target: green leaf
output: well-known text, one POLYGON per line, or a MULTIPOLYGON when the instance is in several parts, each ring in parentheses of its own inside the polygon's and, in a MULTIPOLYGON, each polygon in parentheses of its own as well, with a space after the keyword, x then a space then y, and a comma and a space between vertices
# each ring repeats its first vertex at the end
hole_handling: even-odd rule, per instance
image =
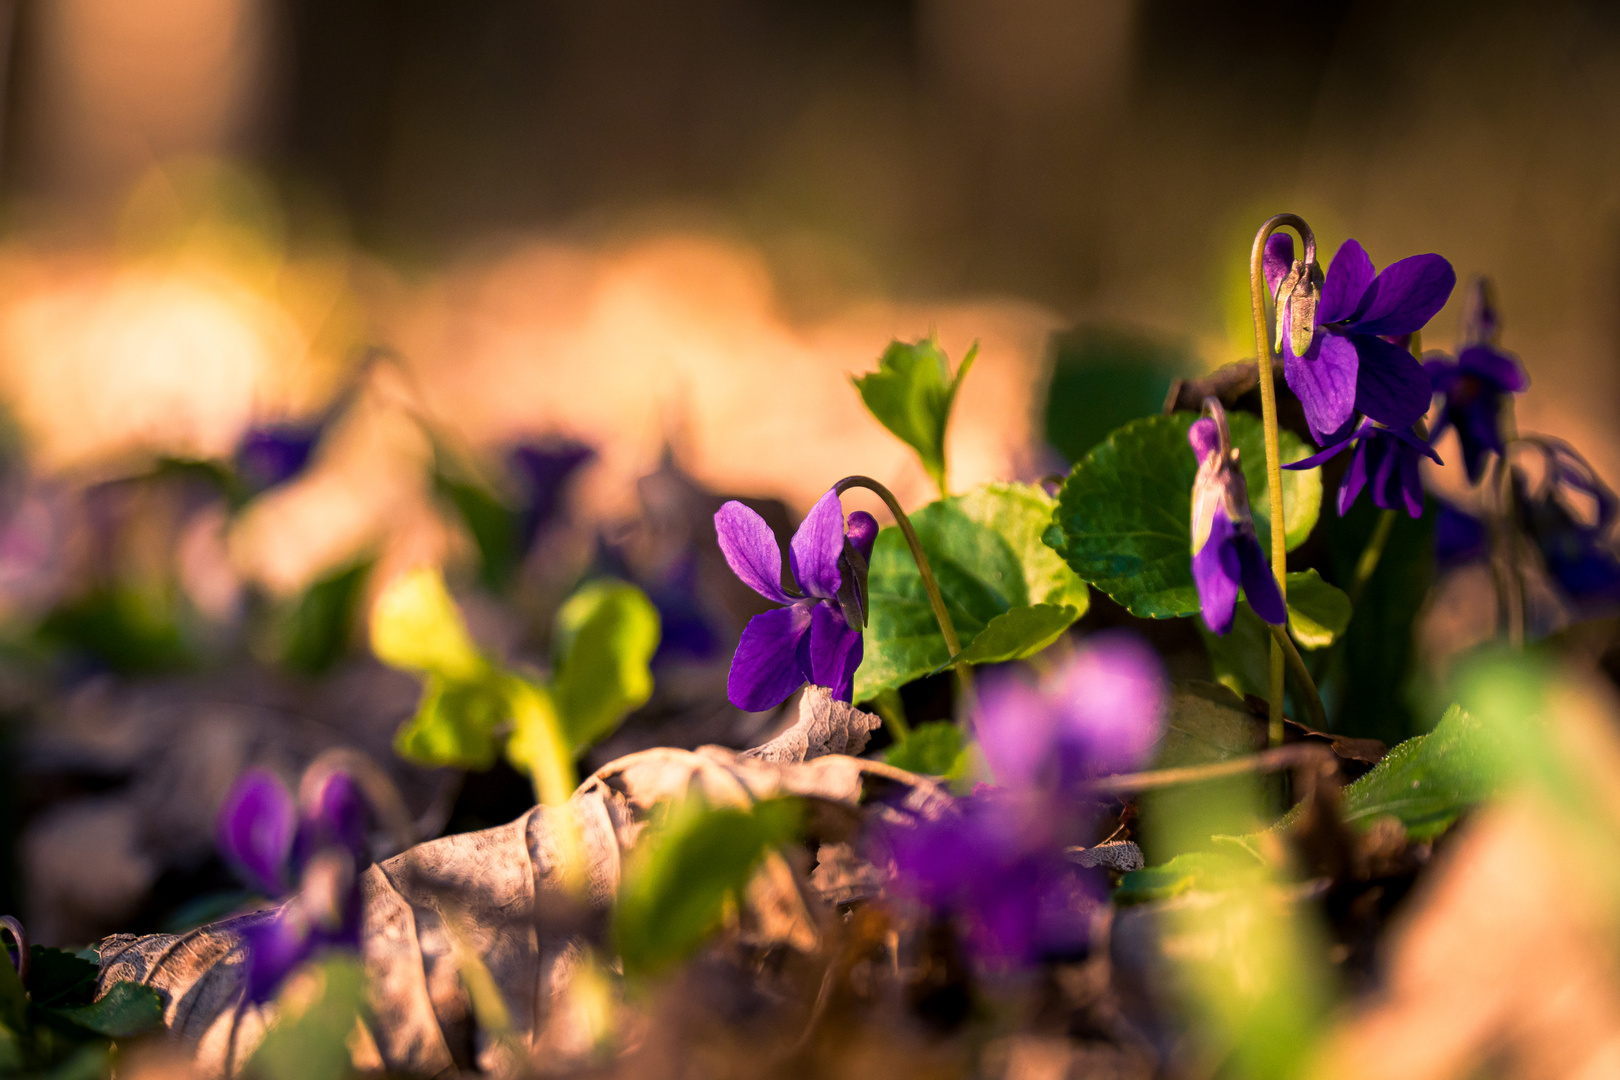
POLYGON ((371 613, 370 630, 372 649, 379 659, 389 666, 437 676, 446 681, 465 683, 479 682, 491 669, 468 634, 462 617, 437 568, 423 567, 406 573, 388 584, 378 598, 371 613))
POLYGON ((101 998, 86 1006, 50 1010, 57 1015, 85 1029, 109 1038, 127 1038, 160 1028, 163 1023, 163 1008, 161 1000, 154 989, 133 982, 123 981, 112 984, 101 998))
POLYGON ((1169 768, 1207 764, 1245 755, 1257 751, 1255 721, 1242 699, 1224 685, 1200 681, 1183 681, 1174 683, 1167 712, 1165 732, 1158 745, 1154 759, 1154 768, 1169 768))
POLYGON ((454 506, 472 538, 480 556, 479 573, 481 584, 498 595, 507 591, 526 554, 521 550, 522 524, 520 513, 484 487, 457 479, 440 470, 434 473, 434 489, 454 506))
POLYGON ((879 359, 879 370, 852 380, 867 408, 886 428, 915 450, 939 490, 945 491, 945 438, 955 395, 977 354, 977 342, 967 353, 953 379, 947 357, 933 338, 908 343, 893 340, 879 359))
MULTIPOLYGON (((1356 609, 1333 669, 1318 680, 1335 730, 1347 735, 1377 738, 1392 746, 1423 730, 1433 712, 1414 707, 1423 694, 1415 692, 1421 671, 1414 633, 1419 613, 1434 577, 1433 523, 1436 510, 1430 499, 1422 518, 1416 520, 1397 512, 1377 567, 1358 594, 1356 609)), ((1385 512, 1363 499, 1326 531, 1336 582, 1351 582, 1368 540, 1385 512)))
POLYGON ((369 557, 350 564, 322 577, 307 588, 284 617, 279 634, 279 651, 282 663, 292 670, 311 677, 323 674, 341 657, 348 647, 356 611, 375 560, 369 557))
POLYGON ((26 991, 8 956, 0 957, 0 1026, 20 1035, 25 1030, 27 1012, 29 1003, 26 991))
POLYGON ((1167 899, 1198 888, 1224 884, 1236 874, 1251 872, 1259 865, 1252 859, 1240 854, 1223 850, 1183 852, 1160 865, 1126 873, 1111 897, 1117 906, 1167 899))
POLYGON ((1079 616, 1079 610, 1070 605, 1038 604, 1014 608, 991 619, 967 647, 951 660, 977 664, 997 663, 1025 658, 1044 649, 1055 641, 1079 616))
POLYGON ((422 699, 414 716, 401 727, 395 738, 395 750, 403 757, 423 764, 460 767, 475 770, 489 769, 496 760, 501 732, 511 714, 502 681, 495 677, 476 682, 451 682, 437 675, 428 675, 422 699))
POLYGON ((37 1006, 76 1006, 86 1004, 93 1000, 99 966, 63 950, 36 945, 31 947, 28 984, 28 995, 37 1006))
MULTIPOLYGON (((1101 589, 1134 614, 1151 618, 1184 617, 1199 612, 1198 598, 1191 570, 1191 489, 1198 465, 1186 436, 1196 414, 1180 412, 1132 421, 1089 452, 1065 481, 1051 527, 1045 533, 1046 540, 1082 578, 1101 589)), ((1259 417, 1233 412, 1227 417, 1249 490, 1256 531, 1264 549, 1269 551, 1269 511, 1264 449, 1259 417)), ((1288 548, 1304 543, 1317 519, 1321 498, 1320 470, 1283 473, 1288 548)), ((1279 441, 1284 463, 1302 459, 1309 451, 1297 437, 1284 430, 1279 441)))
POLYGON ((696 951, 720 922, 727 897, 739 893, 767 852, 797 836, 803 809, 796 799, 771 799, 754 804, 750 809, 710 808, 696 795, 670 807, 665 817, 648 828, 630 855, 614 912, 613 937, 628 975, 648 975, 663 971, 696 951))
MULTIPOLYGON (((1248 693, 1263 697, 1268 695, 1270 630, 1245 601, 1239 601, 1235 608, 1233 623, 1225 635, 1214 635, 1199 618, 1197 626, 1207 651, 1216 681, 1239 693, 1248 693)), ((1348 597, 1336 587, 1322 580, 1315 570, 1287 574, 1287 605, 1292 635, 1304 648, 1318 648, 1331 645, 1349 624, 1351 611, 1348 597)))
POLYGON ((564 735, 576 753, 611 733, 629 712, 646 703, 652 693, 653 679, 649 664, 661 638, 658 610, 640 589, 623 581, 603 580, 583 585, 562 606, 557 614, 555 640, 559 661, 552 688, 564 735))
POLYGON ((1329 646, 1348 626, 1352 612, 1349 597, 1341 590, 1323 580, 1315 569, 1291 573, 1286 574, 1286 594, 1290 631, 1301 646, 1314 649, 1329 646))
POLYGON ((885 760, 888 764, 917 774, 954 778, 961 775, 966 766, 967 754, 962 741, 960 728, 952 721, 935 721, 917 725, 906 737, 888 750, 885 760))
MULTIPOLYGON (((982 648, 986 657, 1001 657, 1016 645, 1016 655, 1027 656, 1050 643, 1067 624, 1056 625, 1064 608, 1071 623, 1090 605, 1088 588, 1040 539, 1055 503, 1035 486, 1015 484, 991 484, 925 506, 910 517, 937 580, 968 660, 973 663, 978 639, 999 616, 1005 616, 982 648), (1049 611, 1029 612, 1039 604, 1049 611)), ((870 619, 864 635, 864 657, 855 677, 855 700, 863 701, 937 670, 951 660, 911 554, 898 527, 882 529, 874 546, 869 575, 870 619)))
POLYGON ((1340 799, 1345 821, 1369 826, 1376 817, 1392 815, 1400 820, 1413 840, 1426 840, 1446 830, 1463 811, 1494 794, 1504 777, 1503 755, 1485 728, 1457 705, 1452 705, 1430 733, 1407 740, 1391 749, 1372 770, 1344 789, 1340 799))
POLYGON ((364 1009, 366 986, 365 971, 358 957, 336 953, 323 960, 304 966, 285 984, 276 1001, 278 1017, 249 1061, 245 1073, 261 1080, 340 1080, 350 1073, 350 1057, 347 1044, 364 1009))

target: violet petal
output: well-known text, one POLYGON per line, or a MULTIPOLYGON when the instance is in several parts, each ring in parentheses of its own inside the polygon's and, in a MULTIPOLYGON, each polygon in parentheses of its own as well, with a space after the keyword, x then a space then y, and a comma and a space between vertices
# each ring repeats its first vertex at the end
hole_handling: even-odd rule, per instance
POLYGON ((1267 239, 1263 254, 1263 268, 1269 294, 1275 297, 1279 283, 1291 270, 1294 259, 1294 243, 1292 235, 1286 232, 1279 231, 1274 233, 1267 239))
POLYGON ((832 689, 834 697, 847 702, 851 700, 853 678, 863 656, 863 640, 860 631, 850 627, 839 609, 832 604, 818 603, 813 606, 809 636, 810 682, 832 689))
POLYGON ((714 516, 718 544, 728 564, 741 580, 760 595, 777 603, 790 604, 794 600, 781 588, 781 554, 778 542, 763 518, 742 503, 734 500, 726 502, 714 516))
POLYGON ((1326 442, 1330 434, 1337 431, 1351 419, 1356 406, 1359 359, 1354 346, 1343 337, 1335 334, 1319 334, 1313 350, 1317 355, 1313 358, 1294 357, 1285 340, 1284 355, 1286 381, 1300 401, 1313 435, 1319 444, 1326 442))
POLYGON ((1246 599, 1256 614, 1266 622, 1275 625, 1284 625, 1287 621, 1287 610, 1271 568, 1254 533, 1243 531, 1234 536, 1233 544, 1241 570, 1241 579, 1246 599))
POLYGON ((838 563, 843 550, 845 531, 844 516, 837 491, 830 489, 816 503, 802 522, 790 542, 789 560, 793 576, 808 595, 827 599, 836 598, 841 582, 841 574, 838 563))
POLYGON ((1529 380, 1521 366, 1514 357, 1486 346, 1476 345, 1464 349, 1459 355, 1455 366, 1460 371, 1468 372, 1490 380, 1503 390, 1518 393, 1528 390, 1529 380))
POLYGON ((801 602, 754 616, 744 628, 728 676, 728 698, 737 708, 751 712, 765 711, 779 704, 804 683, 806 677, 799 660, 799 644, 811 628, 811 606, 822 606, 801 602))
POLYGON ((1341 517, 1346 513, 1366 483, 1368 471, 1367 454, 1368 439, 1358 440, 1356 451, 1349 468, 1345 474, 1338 494, 1337 509, 1341 517))
POLYGON ((1217 509, 1213 515, 1210 535, 1204 545, 1192 558, 1192 571, 1199 595, 1202 615, 1208 628, 1219 636, 1229 631, 1233 616, 1241 572, 1237 554, 1230 543, 1236 528, 1222 509, 1217 509))
POLYGON ((217 838, 222 855, 254 886, 269 896, 281 895, 288 890, 287 865, 294 839, 296 810, 293 798, 279 778, 263 769, 249 769, 239 777, 222 804, 217 821, 217 838))
POLYGON ((1431 383, 1422 366, 1404 349, 1375 337, 1358 334, 1350 338, 1359 361, 1354 404, 1356 410, 1392 428, 1407 428, 1428 411, 1432 398, 1431 383))
POLYGON ((1449 262, 1435 253, 1408 257, 1388 266, 1376 278, 1372 303, 1355 318, 1351 329, 1357 334, 1400 336, 1418 331, 1445 305, 1455 287, 1456 275, 1449 262))
POLYGON ((1348 238, 1338 249, 1325 277, 1317 313, 1319 326, 1346 321, 1355 315, 1376 275, 1371 259, 1357 241, 1348 238))

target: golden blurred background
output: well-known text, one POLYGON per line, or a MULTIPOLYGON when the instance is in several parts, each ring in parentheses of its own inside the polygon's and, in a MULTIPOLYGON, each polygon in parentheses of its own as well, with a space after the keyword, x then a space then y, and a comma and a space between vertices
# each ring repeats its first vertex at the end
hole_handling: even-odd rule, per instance
MULTIPOLYGON (((1620 13, 1602 3, 1200 3, 1193 0, 692 0, 681 5, 494 0, 462 5, 375 0, 30 0, 5 4, 4 248, 0 250, 0 379, 38 471, 81 477, 116 471, 142 455, 226 456, 245 424, 320 410, 372 347, 389 349, 399 366, 371 381, 306 480, 261 500, 227 538, 235 570, 281 594, 364 547, 386 541, 396 559, 428 556, 446 545, 419 468, 427 447, 397 407, 404 400, 478 448, 526 434, 574 436, 600 450, 579 494, 593 516, 620 512, 665 447, 711 489, 781 497, 801 511, 837 475, 887 476, 907 503, 928 487, 906 451, 865 416, 845 376, 868 368, 888 338, 937 332, 952 356, 984 342, 952 439, 956 484, 1051 471, 1039 417, 1054 331, 1074 324, 1122 326, 1172 344, 1208 368, 1250 353, 1245 274, 1248 238, 1263 215, 1288 208, 1311 220, 1328 252, 1353 235, 1382 263, 1427 250, 1499 283, 1506 338, 1533 375, 1520 423, 1569 437, 1615 478, 1620 266, 1620 13)), ((1424 344, 1449 347, 1461 297, 1434 321, 1424 344)))

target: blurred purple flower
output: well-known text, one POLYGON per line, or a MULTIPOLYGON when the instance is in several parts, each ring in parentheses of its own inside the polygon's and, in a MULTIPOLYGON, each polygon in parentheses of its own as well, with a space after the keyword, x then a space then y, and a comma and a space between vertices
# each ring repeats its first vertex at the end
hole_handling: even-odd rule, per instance
MULTIPOLYGON (((1446 259, 1434 254, 1417 255, 1398 261, 1377 274, 1368 254, 1353 238, 1340 246, 1325 277, 1316 314, 1317 331, 1303 356, 1296 356, 1287 334, 1283 339, 1285 378, 1302 405, 1312 434, 1321 446, 1340 438, 1356 411, 1396 429, 1407 428, 1427 411, 1432 394, 1429 376, 1405 349, 1385 339, 1418 332, 1445 304, 1455 284, 1455 273, 1446 259)), ((1268 284, 1274 294, 1293 259, 1293 237, 1281 232, 1269 238, 1263 260, 1268 284)))
POLYGON ((1546 468, 1538 489, 1530 490, 1522 472, 1514 470, 1515 501, 1523 528, 1535 543, 1547 571, 1566 598, 1578 608, 1586 610, 1620 601, 1620 560, 1609 537, 1619 508, 1614 493, 1598 478, 1588 462, 1569 445, 1548 437, 1539 437, 1531 442, 1543 452, 1546 468), (1590 512, 1582 512, 1581 503, 1589 504, 1590 512))
POLYGON ((327 415, 315 421, 303 423, 293 422, 266 423, 249 427, 239 440, 235 456, 235 468, 252 492, 257 494, 281 485, 296 477, 306 468, 325 430, 327 415))
POLYGON ((518 551, 527 552, 539 534, 557 519, 569 483, 578 471, 598 456, 592 447, 574 440, 559 439, 540 442, 527 442, 516 445, 508 453, 509 468, 519 481, 523 494, 518 551))
POLYGON ((1448 425, 1456 427, 1470 483, 1477 483, 1482 476, 1487 453, 1505 453, 1500 426, 1501 406, 1508 395, 1525 391, 1530 382, 1516 358, 1495 348, 1500 328, 1486 279, 1480 278, 1473 285, 1470 312, 1464 327, 1464 346, 1455 361, 1441 357, 1424 362, 1435 391, 1445 396, 1441 416, 1431 438, 1436 442, 1448 425))
POLYGON ((1094 635, 1037 682, 1020 669, 990 672, 983 676, 974 726, 979 745, 999 786, 1028 790, 1063 790, 1090 775, 1133 770, 1145 764, 1162 731, 1166 692, 1162 663, 1151 649, 1134 636, 1121 632, 1094 635))
POLYGON ((365 803, 352 777, 336 769, 307 784, 301 812, 282 781, 263 770, 253 769, 243 774, 226 797, 216 824, 220 850, 250 884, 272 896, 285 895, 296 881, 297 892, 267 919, 244 927, 243 936, 248 951, 246 993, 255 1004, 272 998, 284 978, 305 960, 329 948, 359 948, 361 906, 358 876, 367 863, 365 843, 365 803))
POLYGON ((850 701, 854 675, 863 656, 862 625, 865 600, 865 567, 878 531, 876 519, 861 510, 849 515, 847 527, 836 490, 829 490, 813 507, 790 540, 789 565, 798 589, 791 594, 782 585, 780 547, 766 522, 741 502, 729 501, 714 515, 718 542, 729 565, 743 582, 767 599, 786 606, 755 616, 743 630, 728 676, 728 698, 745 711, 762 711, 776 706, 807 681, 830 688, 840 700, 850 701))
POLYGON ((1395 509, 1401 504, 1413 519, 1422 516, 1424 497, 1418 461, 1420 454, 1443 466, 1442 461, 1430 444, 1409 431, 1382 427, 1368 419, 1349 436, 1308 458, 1281 467, 1290 471, 1317 467, 1353 444, 1357 447, 1350 466, 1342 480, 1337 499, 1337 512, 1343 516, 1372 478, 1371 498, 1375 506, 1385 509, 1395 509))
POLYGON ((1205 623, 1214 634, 1226 634, 1232 623, 1240 583, 1253 610, 1268 623, 1282 625, 1287 617, 1285 605, 1253 527, 1244 475, 1239 467, 1237 451, 1231 447, 1224 412, 1216 402, 1213 415, 1194 422, 1187 436, 1200 462, 1192 493, 1192 567, 1205 623))
POLYGON ((1489 530, 1483 521, 1446 500, 1437 498, 1438 509, 1435 521, 1435 553, 1437 562, 1443 570, 1479 561, 1489 554, 1489 530))
POLYGON ((877 858, 890 866, 896 891, 959 925, 967 949, 983 963, 1023 965, 1048 957, 1075 955, 1088 944, 1091 915, 1107 892, 1099 872, 1081 869, 1066 859, 1063 849, 1081 838, 1089 818, 1070 807, 1059 813, 1047 800, 991 789, 960 799, 936 816, 880 829, 875 845, 877 858))

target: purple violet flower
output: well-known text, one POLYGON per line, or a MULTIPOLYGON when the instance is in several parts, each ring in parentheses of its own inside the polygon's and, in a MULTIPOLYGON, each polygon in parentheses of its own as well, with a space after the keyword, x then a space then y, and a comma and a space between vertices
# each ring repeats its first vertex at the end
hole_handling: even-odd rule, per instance
POLYGON ((1431 439, 1437 441, 1448 425, 1456 427, 1470 483, 1478 483, 1483 474, 1487 453, 1504 454, 1505 448, 1500 428, 1501 407, 1508 395, 1528 390, 1529 380, 1515 356, 1497 349, 1500 327, 1487 280, 1479 277, 1473 284, 1471 306, 1464 328, 1464 346, 1455 361, 1445 357, 1428 360, 1424 365, 1436 392, 1445 396, 1440 418, 1431 439))
POLYGON ((1545 455, 1545 472, 1538 490, 1530 491, 1522 471, 1514 470, 1515 501, 1523 528, 1535 543, 1548 573, 1564 595, 1579 609, 1587 610, 1620 601, 1620 562, 1609 536, 1620 507, 1613 492, 1599 479, 1590 465, 1569 445, 1546 436, 1533 441, 1545 455), (1582 513, 1580 503, 1590 504, 1589 513, 1582 513))
POLYGON ((995 672, 983 679, 974 730, 998 786, 984 786, 936 816, 882 827, 877 838, 880 859, 892 868, 897 891, 958 924, 970 952, 987 964, 1024 964, 1055 955, 1074 955, 1088 943, 1091 914, 1106 892, 1100 873, 1081 869, 1066 858, 1066 848, 1091 840, 1092 809, 1074 786, 1091 776, 1145 765, 1162 731, 1167 693, 1162 663, 1144 643, 1125 632, 1091 637, 1037 681, 1021 670, 995 672))
POLYGON ((518 538, 520 552, 527 552, 539 534, 557 519, 569 483, 578 471, 597 457, 594 448, 577 441, 563 439, 518 444, 509 451, 507 458, 511 471, 519 479, 524 495, 518 538))
POLYGON ((270 999, 287 975, 307 959, 330 948, 359 949, 362 901, 358 877, 368 862, 365 844, 365 803, 353 778, 337 769, 306 780, 302 811, 279 779, 264 770, 251 769, 240 777, 223 803, 217 823, 220 850, 250 884, 272 896, 284 895, 296 880, 297 891, 266 919, 246 925, 241 932, 247 949, 246 995, 254 1004, 270 999))
POLYGON ((1063 790, 1092 775, 1142 768, 1162 732, 1166 693, 1163 668, 1156 654, 1140 640, 1123 631, 1094 635, 1037 682, 1023 669, 988 671, 981 682, 974 732, 992 773, 999 785, 1020 789, 1063 790))
POLYGON ((326 416, 312 422, 285 422, 254 425, 245 431, 238 442, 235 457, 235 468, 253 493, 261 493, 284 484, 297 477, 307 467, 324 432, 326 416))
MULTIPOLYGON (((1405 349, 1385 339, 1418 332, 1446 303, 1455 284, 1455 273, 1446 259, 1434 254, 1417 255, 1398 261, 1377 274, 1368 253, 1352 238, 1339 247, 1324 280, 1316 313, 1316 332, 1304 354, 1296 356, 1289 335, 1283 335, 1282 349, 1286 381, 1302 404, 1312 434, 1321 446, 1340 437, 1356 411, 1394 428, 1406 429, 1428 410, 1432 394, 1429 376, 1405 349)), ((1268 284, 1275 294, 1293 260, 1293 238, 1279 232, 1268 239, 1263 261, 1268 284)), ((1287 311, 1279 313, 1279 324, 1289 325, 1287 311)))
POLYGON ((1268 623, 1281 626, 1287 619, 1286 607, 1253 526, 1245 478, 1238 464, 1238 451, 1231 447, 1224 412, 1216 401, 1212 416, 1195 421, 1187 435, 1200 463, 1192 494, 1192 567, 1204 620, 1212 633, 1225 634, 1231 627, 1240 584, 1253 610, 1268 623))
POLYGON ((1372 477, 1372 502, 1382 509, 1396 509, 1398 501, 1414 519, 1422 516, 1424 497, 1418 461, 1420 454, 1443 466, 1443 462, 1429 443, 1410 432, 1379 426, 1368 419, 1350 435, 1307 459, 1281 466, 1292 471, 1317 467, 1354 443, 1357 450, 1338 490, 1337 509, 1341 517, 1345 514, 1372 477))
POLYGON ((1448 569, 1480 561, 1489 555, 1489 530, 1484 522, 1449 501, 1436 497, 1438 508, 1435 520, 1434 535, 1436 561, 1442 569, 1448 569))
POLYGON ((877 860, 890 866, 896 891, 958 925, 969 953, 992 966, 1032 964, 1047 956, 1073 956, 1088 944, 1091 915, 1107 892, 1100 872, 1082 869, 1065 858, 1064 848, 1085 839, 1089 816, 1073 806, 1056 808, 1046 799, 991 788, 958 800, 935 816, 881 828, 875 843, 877 860))
POLYGON ((847 527, 836 490, 829 490, 813 507, 790 541, 789 562, 797 590, 792 593, 783 588, 780 548, 768 525, 758 514, 738 501, 728 501, 715 515, 718 543, 731 569, 754 591, 783 607, 753 617, 744 629, 728 675, 728 698, 739 709, 755 712, 775 707, 806 682, 829 687, 840 700, 851 701, 854 675, 863 655, 862 626, 865 616, 865 567, 878 531, 876 519, 861 510, 849 515, 847 527))

